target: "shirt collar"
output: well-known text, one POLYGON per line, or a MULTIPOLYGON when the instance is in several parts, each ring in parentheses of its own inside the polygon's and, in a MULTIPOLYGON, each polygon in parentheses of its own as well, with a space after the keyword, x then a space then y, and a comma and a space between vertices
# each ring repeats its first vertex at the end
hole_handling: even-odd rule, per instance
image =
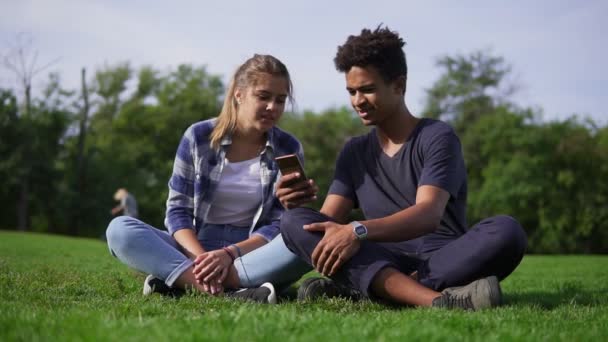
MULTIPOLYGON (((263 153, 267 151, 266 150, 270 149, 271 152, 274 152, 275 148, 275 129, 273 126, 267 133, 267 138, 265 146, 263 153)), ((225 134, 224 136, 221 140, 219 145, 223 148, 232 144, 232 132, 225 134)))

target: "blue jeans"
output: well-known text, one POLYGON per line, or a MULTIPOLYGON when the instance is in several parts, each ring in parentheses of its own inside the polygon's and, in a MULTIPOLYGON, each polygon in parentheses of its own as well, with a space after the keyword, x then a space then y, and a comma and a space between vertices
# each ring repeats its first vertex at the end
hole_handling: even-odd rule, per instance
MULTIPOLYGON (((107 241, 111 254, 130 267, 164 280, 168 286, 172 286, 178 277, 193 265, 193 261, 186 256, 177 242, 167 231, 157 229, 135 218, 126 216, 120 216, 111 221, 106 231, 107 241)), ((271 282, 279 289, 286 287, 297 280, 312 268, 285 247, 281 234, 267 244, 235 260, 234 265, 237 271, 241 287, 256 287, 266 282, 271 282)), ((206 251, 215 250, 244 240, 248 238, 249 229, 227 225, 203 225, 198 234, 198 239, 206 251)))

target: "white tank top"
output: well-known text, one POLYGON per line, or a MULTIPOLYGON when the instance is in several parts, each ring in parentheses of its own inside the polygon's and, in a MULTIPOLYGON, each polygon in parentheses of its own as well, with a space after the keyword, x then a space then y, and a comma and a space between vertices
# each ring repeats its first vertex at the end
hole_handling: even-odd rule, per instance
POLYGON ((258 209, 262 202, 262 189, 260 171, 260 156, 256 158, 239 162, 230 162, 226 159, 223 167, 222 174, 213 198, 207 217, 206 223, 215 224, 229 224, 249 228, 258 209))

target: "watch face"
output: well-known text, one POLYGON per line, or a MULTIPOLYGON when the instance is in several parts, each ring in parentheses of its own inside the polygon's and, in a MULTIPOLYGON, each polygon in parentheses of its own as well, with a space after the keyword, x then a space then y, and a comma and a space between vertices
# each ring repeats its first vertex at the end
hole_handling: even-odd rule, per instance
POLYGON ((358 236, 365 235, 367 233, 367 229, 362 225, 360 225, 355 228, 355 231, 358 236))

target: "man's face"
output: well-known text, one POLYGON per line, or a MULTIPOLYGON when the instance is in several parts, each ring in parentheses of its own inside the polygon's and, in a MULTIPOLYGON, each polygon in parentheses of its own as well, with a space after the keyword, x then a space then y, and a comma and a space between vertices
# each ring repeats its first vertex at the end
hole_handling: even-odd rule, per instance
POLYGON ((403 101, 403 97, 405 82, 404 78, 391 82, 386 82, 379 73, 375 67, 371 66, 363 67, 353 66, 346 74, 346 88, 350 95, 351 104, 361 119, 364 125, 378 125, 391 116, 398 113, 399 106, 403 101))

